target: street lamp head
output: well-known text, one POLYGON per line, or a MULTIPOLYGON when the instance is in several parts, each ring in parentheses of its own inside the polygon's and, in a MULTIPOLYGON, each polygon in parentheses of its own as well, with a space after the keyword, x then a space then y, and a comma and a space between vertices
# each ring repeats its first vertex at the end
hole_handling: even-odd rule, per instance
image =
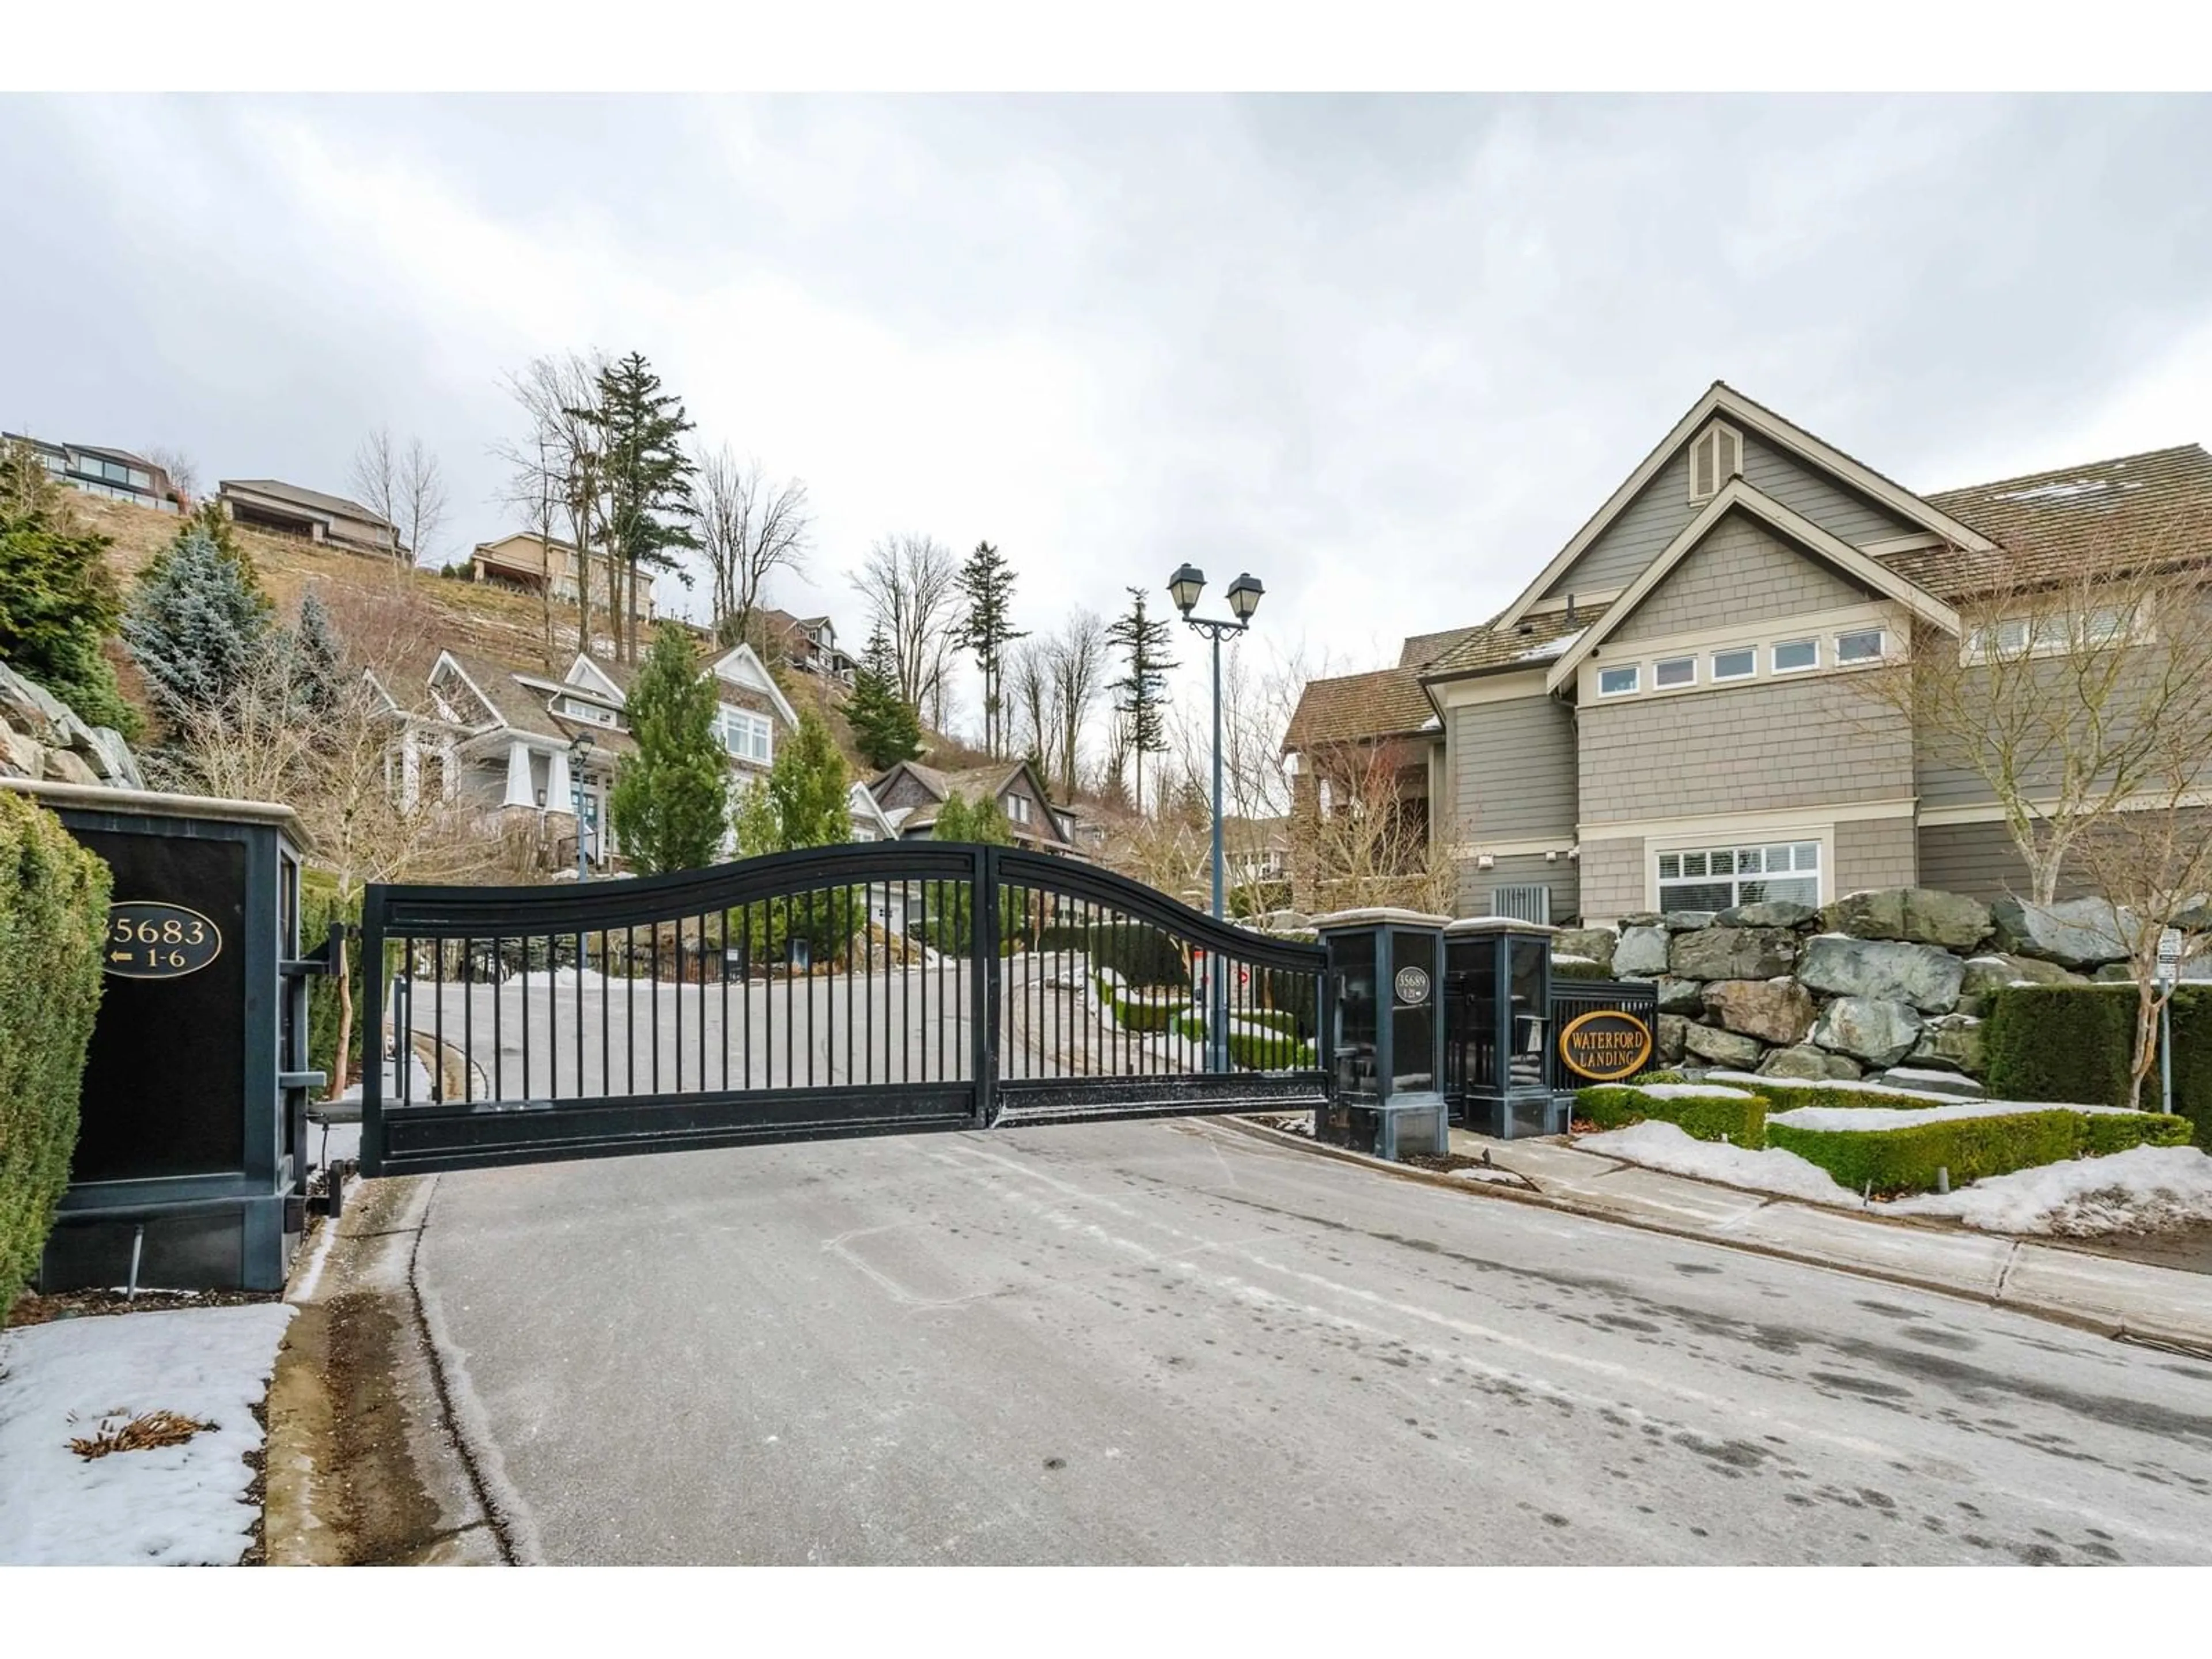
POLYGON ((1242 573, 1233 580, 1227 590, 1227 597, 1231 610, 1239 623, 1249 623, 1264 592, 1263 584, 1248 573, 1242 573))
POLYGON ((591 735, 587 732, 579 732, 573 738, 569 751, 573 760, 580 764, 588 761, 594 745, 591 735))
POLYGON ((1187 562, 1178 568, 1170 578, 1168 588, 1178 610, 1187 617, 1197 604, 1206 581, 1203 572, 1187 562))

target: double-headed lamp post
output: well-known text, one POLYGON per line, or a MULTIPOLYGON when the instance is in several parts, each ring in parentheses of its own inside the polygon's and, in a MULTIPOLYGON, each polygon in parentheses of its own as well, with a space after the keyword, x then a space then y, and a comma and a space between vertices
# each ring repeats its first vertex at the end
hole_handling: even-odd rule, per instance
POLYGON ((586 797, 585 769, 593 748, 592 738, 586 732, 578 732, 571 742, 569 752, 577 854, 577 878, 580 884, 587 879, 586 830, 586 797))
MULTIPOLYGON (((1245 632, 1264 592, 1262 583, 1248 573, 1240 574, 1230 585, 1226 593, 1234 620, 1203 618, 1192 614, 1206 582, 1203 572, 1186 562, 1170 576, 1168 589, 1186 624, 1208 635, 1212 643, 1212 915, 1218 920, 1224 919, 1224 872, 1221 672, 1221 642, 1224 637, 1245 632)), ((1210 981, 1208 1030, 1214 1071, 1226 1070, 1226 983, 1217 961, 1208 976, 1210 981)))

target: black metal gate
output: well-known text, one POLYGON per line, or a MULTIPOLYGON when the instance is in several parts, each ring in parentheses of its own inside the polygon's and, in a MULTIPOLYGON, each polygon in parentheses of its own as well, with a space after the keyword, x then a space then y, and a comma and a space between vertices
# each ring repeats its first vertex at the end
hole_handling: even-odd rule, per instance
POLYGON ((1090 1119, 1306 1109, 1326 1098, 1320 1008, 1323 949, 1224 925, 1147 887, 1094 867, 1000 847, 921 842, 814 848, 668 876, 538 888, 372 886, 366 894, 361 947, 373 981, 367 1031, 391 1033, 392 1087, 374 1060, 363 1068, 362 1173, 392 1175, 647 1151, 1090 1119))

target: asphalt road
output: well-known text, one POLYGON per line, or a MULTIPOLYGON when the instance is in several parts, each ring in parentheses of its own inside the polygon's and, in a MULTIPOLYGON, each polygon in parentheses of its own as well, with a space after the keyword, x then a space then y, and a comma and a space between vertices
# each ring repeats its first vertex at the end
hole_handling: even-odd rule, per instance
POLYGON ((641 1157, 439 1176, 416 1268, 491 1483, 507 1495, 525 1554, 568 1563, 2212 1563, 2212 1365, 1937 1296, 1411 1182, 1188 1121, 1114 1124, 641 1157))

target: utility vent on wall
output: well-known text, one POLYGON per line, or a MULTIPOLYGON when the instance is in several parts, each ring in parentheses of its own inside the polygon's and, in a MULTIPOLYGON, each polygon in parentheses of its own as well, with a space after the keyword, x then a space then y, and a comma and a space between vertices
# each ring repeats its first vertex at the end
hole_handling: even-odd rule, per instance
POLYGON ((1497 885, 1492 892, 1492 915, 1539 925, 1548 925, 1548 886, 1542 884, 1497 885))
POLYGON ((1692 501, 1710 500, 1731 478, 1742 471, 1742 446, 1740 432, 1717 421, 1707 428, 1693 443, 1691 459, 1692 501))

